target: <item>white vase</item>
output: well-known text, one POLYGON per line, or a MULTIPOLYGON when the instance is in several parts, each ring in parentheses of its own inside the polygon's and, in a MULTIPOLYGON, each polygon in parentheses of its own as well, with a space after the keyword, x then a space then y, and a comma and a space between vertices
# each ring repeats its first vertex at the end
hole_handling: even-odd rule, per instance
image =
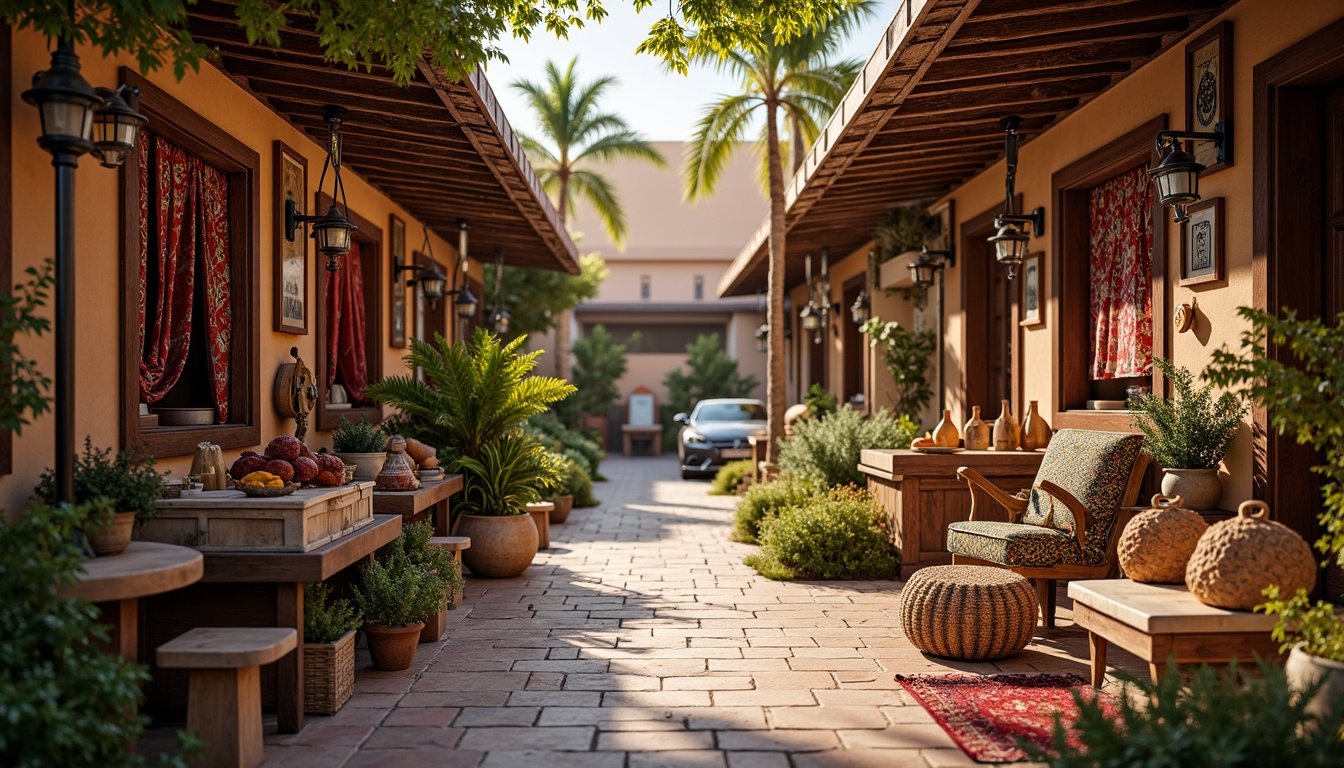
POLYGON ((358 480, 374 480, 381 471, 387 458, 387 452, 353 453, 339 452, 334 454, 344 463, 356 467, 353 479, 358 480))
POLYGON ((1292 648, 1285 664, 1285 672, 1289 686, 1295 690, 1303 690, 1322 678, 1326 681, 1307 707, 1307 713, 1323 716, 1332 697, 1338 698, 1344 696, 1344 663, 1334 661, 1311 655, 1303 649, 1303 643, 1299 643, 1292 648))
POLYGON ((1183 507, 1195 511, 1206 511, 1215 509, 1222 495, 1222 485, 1216 468, 1204 469, 1195 469, 1165 468, 1161 483, 1161 494, 1168 497, 1180 496, 1183 500, 1183 507))

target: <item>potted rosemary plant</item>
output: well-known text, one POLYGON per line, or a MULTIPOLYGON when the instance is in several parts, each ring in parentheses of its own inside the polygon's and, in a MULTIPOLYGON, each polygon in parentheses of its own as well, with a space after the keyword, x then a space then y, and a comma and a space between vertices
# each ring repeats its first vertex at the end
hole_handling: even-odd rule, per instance
MULTIPOLYGON (((134 522, 151 519, 155 513, 155 501, 163 495, 163 477, 155 468, 153 457, 139 451, 121 451, 113 455, 111 449, 97 449, 86 436, 84 453, 74 459, 74 502, 104 510, 92 517, 91 527, 84 530, 95 555, 116 555, 124 551, 131 541, 134 522)), ((51 469, 41 475, 35 494, 37 499, 48 504, 55 504, 55 476, 51 469)))
POLYGON ((363 568, 359 582, 353 589, 364 620, 363 629, 367 636, 370 654, 375 668, 387 671, 403 670, 410 667, 427 617, 441 608, 447 586, 445 578, 412 563, 402 546, 394 546, 386 557, 376 559, 363 568))
POLYGON ((333 452, 342 462, 356 467, 354 480, 374 480, 382 469, 387 457, 385 449, 387 435, 378 427, 366 421, 365 417, 361 416, 358 422, 351 422, 343 417, 333 433, 333 452))

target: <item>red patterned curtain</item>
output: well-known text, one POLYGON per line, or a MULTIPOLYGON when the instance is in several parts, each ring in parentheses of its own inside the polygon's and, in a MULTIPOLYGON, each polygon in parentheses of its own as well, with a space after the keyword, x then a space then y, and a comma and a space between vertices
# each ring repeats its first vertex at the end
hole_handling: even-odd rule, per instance
POLYGON ((326 382, 328 389, 335 383, 338 372, 352 404, 364 404, 367 381, 367 368, 365 352, 365 306, 359 243, 352 241, 350 252, 341 258, 339 270, 327 273, 326 308, 327 369, 326 382))
POLYGON ((1089 208, 1091 287, 1090 318, 1092 323, 1091 378, 1097 380, 1151 375, 1152 335, 1151 285, 1153 240, 1151 209, 1153 192, 1144 167, 1139 167, 1103 183, 1091 191, 1089 208))
POLYGON ((228 419, 231 306, 229 271, 228 184, 223 172, 163 138, 142 132, 138 146, 139 164, 140 247, 139 264, 140 391, 143 403, 159 402, 176 385, 185 369, 190 348, 197 270, 199 265, 203 287, 207 351, 217 423, 225 423, 228 419), (150 270, 156 277, 153 296, 149 295, 150 270))

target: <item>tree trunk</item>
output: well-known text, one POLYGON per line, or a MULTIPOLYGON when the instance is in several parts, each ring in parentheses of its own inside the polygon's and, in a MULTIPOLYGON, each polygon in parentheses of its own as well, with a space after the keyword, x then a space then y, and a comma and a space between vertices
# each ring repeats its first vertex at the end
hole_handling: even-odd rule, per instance
POLYGON ((770 205, 770 228, 768 246, 769 261, 768 280, 768 319, 767 400, 769 445, 767 451, 767 461, 775 461, 779 442, 785 436, 784 417, 786 409, 785 323, 784 310, 786 236, 785 223, 785 197, 776 100, 769 98, 766 102, 768 182, 770 205))
MULTIPOLYGON (((558 319, 556 331, 556 377, 568 380, 570 371, 570 310, 564 310, 558 319)), ((567 212, 567 191, 569 171, 562 167, 559 172, 560 180, 557 213, 563 227, 568 231, 567 212)))

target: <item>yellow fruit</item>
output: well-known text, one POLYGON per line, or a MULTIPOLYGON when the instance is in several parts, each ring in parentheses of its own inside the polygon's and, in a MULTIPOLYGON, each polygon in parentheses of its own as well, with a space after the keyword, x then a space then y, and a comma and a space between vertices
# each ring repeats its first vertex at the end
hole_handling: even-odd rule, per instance
POLYGON ((266 486, 270 488, 283 488, 285 485, 284 481, 281 478, 277 477, 267 482, 266 486))
POLYGON ((283 487, 283 482, 274 474, 264 471, 255 471, 243 477, 240 482, 244 484, 270 487, 271 481, 279 481, 283 487))

